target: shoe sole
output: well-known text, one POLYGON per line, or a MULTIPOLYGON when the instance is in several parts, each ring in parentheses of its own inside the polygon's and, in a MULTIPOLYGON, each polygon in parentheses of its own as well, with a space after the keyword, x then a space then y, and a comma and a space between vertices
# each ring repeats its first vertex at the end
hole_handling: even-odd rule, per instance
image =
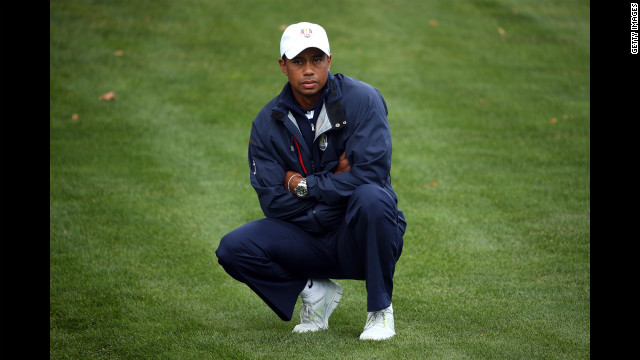
POLYGON ((364 336, 366 337, 360 336, 360 340, 368 341, 366 340, 373 341, 381 341, 389 339, 396 335, 394 334, 396 333, 384 336, 364 336))

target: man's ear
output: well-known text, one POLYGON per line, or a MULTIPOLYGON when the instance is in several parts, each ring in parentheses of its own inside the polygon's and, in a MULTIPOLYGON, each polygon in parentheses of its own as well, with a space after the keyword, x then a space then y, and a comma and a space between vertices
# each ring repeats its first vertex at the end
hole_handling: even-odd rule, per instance
POLYGON ((285 60, 281 58, 279 60, 279 64, 283 73, 286 75, 287 75, 286 64, 285 60))

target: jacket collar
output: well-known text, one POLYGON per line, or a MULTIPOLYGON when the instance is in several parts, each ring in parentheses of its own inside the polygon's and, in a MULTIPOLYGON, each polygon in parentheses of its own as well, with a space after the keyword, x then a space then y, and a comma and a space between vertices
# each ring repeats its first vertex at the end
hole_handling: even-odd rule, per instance
MULTIPOLYGON (((318 120, 323 124, 321 127, 327 130, 331 128, 339 129, 347 125, 347 120, 340 101, 342 98, 342 91, 338 83, 338 79, 329 72, 327 83, 323 90, 324 93, 321 99, 324 103, 320 111, 327 115, 318 120)), ((271 117, 278 120, 283 121, 287 117, 291 110, 295 111, 299 111, 299 107, 294 100, 291 91, 290 84, 287 82, 277 99, 275 105, 272 109, 271 117)), ((318 130, 317 134, 322 133, 318 130)))
MULTIPOLYGON (((302 109, 294 98, 292 91, 291 85, 288 81, 284 87, 279 97, 279 100, 277 106, 297 113, 304 114, 307 110, 302 109)), ((331 81, 328 79, 325 85, 322 90, 322 94, 318 101, 319 102, 314 105, 313 109, 319 109, 327 97, 330 87, 331 81)))

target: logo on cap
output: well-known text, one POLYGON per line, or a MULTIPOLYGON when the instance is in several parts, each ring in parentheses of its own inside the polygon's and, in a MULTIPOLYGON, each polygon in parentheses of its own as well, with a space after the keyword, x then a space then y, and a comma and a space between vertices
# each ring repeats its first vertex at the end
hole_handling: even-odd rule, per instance
POLYGON ((312 32, 312 30, 307 28, 306 29, 302 29, 301 31, 301 35, 305 37, 305 38, 309 38, 311 36, 312 32))

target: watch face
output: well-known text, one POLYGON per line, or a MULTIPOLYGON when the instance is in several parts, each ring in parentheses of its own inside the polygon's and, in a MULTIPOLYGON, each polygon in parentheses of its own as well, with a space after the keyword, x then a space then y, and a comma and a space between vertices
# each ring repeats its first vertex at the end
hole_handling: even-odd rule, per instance
POLYGON ((307 187, 306 186, 306 182, 301 182, 295 189, 296 195, 298 195, 300 197, 305 197, 308 193, 307 187))

